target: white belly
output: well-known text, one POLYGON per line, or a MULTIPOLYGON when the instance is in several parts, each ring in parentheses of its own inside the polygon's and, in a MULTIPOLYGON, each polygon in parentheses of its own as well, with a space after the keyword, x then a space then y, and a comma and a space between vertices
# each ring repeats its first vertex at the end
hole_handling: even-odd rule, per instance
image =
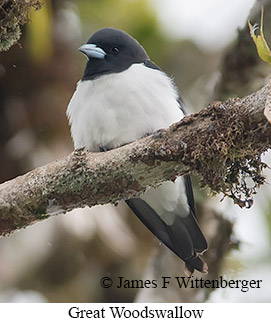
POLYGON ((176 216, 186 217, 189 213, 189 208, 187 200, 184 182, 183 177, 178 177, 174 183, 170 181, 165 182, 157 188, 152 188, 148 189, 145 193, 141 195, 141 199, 142 199, 148 203, 164 221, 166 223, 169 225, 173 224, 176 216))
MULTIPOLYGON (((86 147, 89 151, 99 151, 101 147, 111 149, 136 140, 147 134, 162 128, 166 128, 173 123, 182 119, 184 115, 177 102, 178 94, 171 80, 161 71, 148 68, 141 64, 134 64, 127 70, 121 73, 106 75, 91 81, 80 81, 67 109, 67 113, 71 127, 71 132, 74 143, 75 149, 86 147)), ((182 177, 178 178, 175 183, 167 182, 155 189, 151 189, 141 196, 168 224, 173 223, 174 217, 178 214, 188 215, 188 208, 186 195, 182 177)))
POLYGON ((104 147, 110 149, 131 142, 140 138, 147 134, 159 129, 168 127, 171 124, 183 118, 183 113, 180 109, 177 101, 178 94, 171 80, 163 72, 145 67, 143 64, 134 64, 127 70, 117 74, 104 75, 94 80, 88 81, 79 81, 75 92, 68 106, 67 113, 71 127, 71 132, 74 143, 75 149, 86 147, 89 151, 99 151, 100 147, 104 147))

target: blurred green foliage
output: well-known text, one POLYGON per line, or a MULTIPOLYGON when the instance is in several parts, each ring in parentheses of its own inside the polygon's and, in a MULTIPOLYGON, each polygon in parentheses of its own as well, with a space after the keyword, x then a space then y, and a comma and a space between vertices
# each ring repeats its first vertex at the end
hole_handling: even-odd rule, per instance
POLYGON ((51 0, 43 0, 43 6, 41 10, 37 11, 33 9, 30 10, 30 16, 31 22, 27 26, 27 32, 28 36, 27 41, 29 52, 32 60, 36 62, 41 62, 47 60, 52 54, 53 49, 52 38, 52 27, 53 21, 51 5, 51 0))
POLYGON ((79 14, 84 27, 83 29, 84 37, 89 38, 90 35, 98 29, 104 27, 112 27, 125 30, 140 42, 146 50, 151 58, 154 55, 158 59, 162 56, 166 48, 164 45, 165 40, 159 29, 159 23, 155 12, 147 0, 90 0, 92 1, 77 0, 76 4, 79 10, 79 14))

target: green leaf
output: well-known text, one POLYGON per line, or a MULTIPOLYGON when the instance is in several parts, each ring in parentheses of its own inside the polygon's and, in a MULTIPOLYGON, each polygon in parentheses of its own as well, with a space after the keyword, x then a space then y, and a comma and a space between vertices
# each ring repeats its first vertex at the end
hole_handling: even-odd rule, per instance
POLYGON ((248 24, 250 29, 250 33, 253 40, 256 46, 258 53, 259 56, 262 60, 271 65, 271 52, 269 47, 265 39, 263 31, 263 6, 261 12, 261 17, 260 34, 258 35, 255 34, 255 32, 258 28, 258 24, 251 25, 250 21, 248 21, 248 24))

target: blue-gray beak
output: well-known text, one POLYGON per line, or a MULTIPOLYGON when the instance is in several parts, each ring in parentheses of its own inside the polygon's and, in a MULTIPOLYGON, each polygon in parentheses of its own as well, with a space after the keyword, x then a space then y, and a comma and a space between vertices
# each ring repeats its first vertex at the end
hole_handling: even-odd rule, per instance
POLYGON ((81 46, 77 49, 81 52, 89 59, 90 58, 95 58, 102 59, 105 57, 106 53, 102 48, 98 47, 94 44, 85 44, 81 46))

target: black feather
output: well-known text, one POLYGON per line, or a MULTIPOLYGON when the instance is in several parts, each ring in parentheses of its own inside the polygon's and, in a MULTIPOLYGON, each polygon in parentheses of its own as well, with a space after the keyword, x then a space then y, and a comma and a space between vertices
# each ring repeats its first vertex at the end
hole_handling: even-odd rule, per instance
POLYGON ((154 209, 149 206, 146 202, 139 198, 132 198, 125 201, 128 205, 145 226, 160 240, 179 257, 186 262, 186 266, 189 271, 193 273, 194 269, 204 272, 206 271, 206 265, 197 255, 197 253, 201 253, 207 249, 207 243, 203 235, 191 210, 189 214, 186 217, 176 216, 172 225, 166 224, 155 211, 154 209))

